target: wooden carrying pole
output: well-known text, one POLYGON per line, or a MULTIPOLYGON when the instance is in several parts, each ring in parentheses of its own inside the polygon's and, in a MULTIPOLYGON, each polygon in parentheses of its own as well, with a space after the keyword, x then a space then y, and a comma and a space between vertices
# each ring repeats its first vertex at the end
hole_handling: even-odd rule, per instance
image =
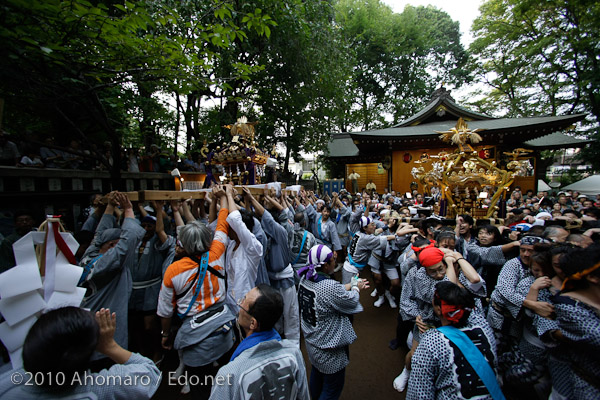
MULTIPOLYGON (((123 192, 132 202, 137 201, 142 202, 156 200, 176 200, 199 199, 204 199, 211 190, 197 191, 174 191, 152 190, 144 190, 146 191, 132 192, 123 192)), ((267 188, 247 187, 253 196, 259 196, 264 194, 267 188)), ((243 193, 243 186, 234 186, 239 195, 243 193)), ((294 191, 282 189, 283 192, 289 195, 294 194, 294 191)), ((273 196, 274 194, 274 189, 270 189, 273 196)))

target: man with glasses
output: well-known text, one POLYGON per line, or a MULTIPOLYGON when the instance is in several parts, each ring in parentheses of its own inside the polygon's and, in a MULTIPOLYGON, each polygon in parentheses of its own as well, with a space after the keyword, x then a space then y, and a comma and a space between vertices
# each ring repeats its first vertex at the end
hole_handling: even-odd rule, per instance
POLYGON ((234 352, 229 363, 219 370, 214 380, 210 400, 224 399, 263 398, 309 399, 308 387, 305 367, 302 355, 296 343, 282 338, 274 328, 283 312, 283 298, 279 292, 266 284, 260 284, 247 293, 238 303, 239 309, 237 321, 244 338, 234 352))

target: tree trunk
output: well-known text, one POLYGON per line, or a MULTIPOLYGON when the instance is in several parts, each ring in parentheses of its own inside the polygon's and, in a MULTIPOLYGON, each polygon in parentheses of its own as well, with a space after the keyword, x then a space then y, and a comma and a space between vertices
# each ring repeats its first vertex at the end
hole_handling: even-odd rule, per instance
MULTIPOLYGON (((186 97, 187 99, 186 108, 183 114, 185 122, 186 128, 186 153, 190 153, 192 138, 194 135, 192 123, 193 115, 193 108, 192 104, 194 100, 194 95, 189 93, 186 97)), ((178 100, 178 104, 181 106, 179 99, 178 100)))
POLYGON ((239 103, 234 100, 227 100, 223 109, 221 116, 220 126, 233 123, 237 121, 238 114, 239 110, 239 103))
MULTIPOLYGON (((150 148, 151 144, 157 144, 156 137, 156 130, 155 132, 152 116, 142 110, 142 117, 139 123, 140 128, 140 132, 143 138, 146 149, 150 148)), ((143 84, 138 84, 138 89, 141 97, 151 101, 152 93, 145 88, 143 84)), ((115 158, 113 154, 113 161, 115 158)))
POLYGON ((291 128, 289 120, 286 124, 286 149, 284 167, 282 172, 287 173, 289 166, 289 162, 291 151, 291 128))
POLYGON ((178 153, 178 140, 180 124, 181 113, 179 95, 175 92, 176 102, 177 100, 176 113, 175 129, 174 136, 174 145, 173 154, 177 155, 178 153))
POLYGON ((121 178, 121 171, 120 167, 121 163, 121 147, 119 142, 115 140, 111 140, 111 148, 113 160, 113 164, 110 169, 111 187, 115 190, 124 191, 126 190, 125 183, 121 178))

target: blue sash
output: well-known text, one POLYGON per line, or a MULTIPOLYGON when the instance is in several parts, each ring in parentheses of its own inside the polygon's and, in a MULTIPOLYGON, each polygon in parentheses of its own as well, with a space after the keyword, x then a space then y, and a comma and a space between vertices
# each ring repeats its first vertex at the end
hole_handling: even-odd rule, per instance
POLYGON ((182 314, 178 313, 178 315, 182 320, 188 314, 191 308, 195 302, 200 292, 200 289, 203 283, 208 267, 209 252, 208 251, 203 254, 199 268, 198 275, 198 279, 196 282, 196 286, 193 297, 186 311, 182 314))
POLYGON ((308 231, 305 230, 302 240, 300 249, 298 254, 296 258, 292 263, 292 265, 295 265, 298 261, 302 252, 303 248, 304 247, 308 231))
POLYGON ((320 216, 318 220, 317 227, 317 232, 320 240, 324 242, 330 247, 331 247, 331 242, 327 241, 329 240, 324 239, 322 234, 321 227, 322 216, 320 216))
POLYGON ((320 215, 317 224, 317 232, 319 236, 319 239, 323 240, 321 228, 322 215, 321 217, 320 215))
POLYGON ((368 264, 359 264, 355 262, 352 258, 351 254, 348 251, 348 257, 350 264, 359 269, 363 269, 368 264))
POLYGON ((436 328, 441 332, 452 342, 458 347, 469 363, 483 382, 494 400, 504 400, 505 398, 499 386, 494 372, 479 349, 477 348, 464 332, 450 325, 436 328))
POLYGON ((103 254, 101 254, 92 260, 86 265, 78 283, 78 286, 82 285, 91 271, 97 260, 103 256, 103 254))

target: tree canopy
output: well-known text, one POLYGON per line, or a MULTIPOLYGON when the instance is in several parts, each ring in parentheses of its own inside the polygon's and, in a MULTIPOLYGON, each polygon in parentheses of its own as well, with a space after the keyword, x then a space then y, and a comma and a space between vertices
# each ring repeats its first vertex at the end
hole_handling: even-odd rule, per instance
POLYGON ((358 1, 354 0, 340 0, 336 7, 337 19, 352 63, 352 73, 348 88, 350 96, 346 102, 349 116, 339 125, 342 130, 355 126, 365 130, 385 127, 385 114, 392 114, 393 124, 411 115, 423 106, 429 95, 443 82, 460 85, 465 82, 467 75, 464 69, 468 57, 461 43, 458 22, 452 21, 448 14, 432 6, 424 7, 407 6, 399 15, 377 0, 358 1))
POLYGON ((5 99, 3 127, 12 132, 31 131, 56 138, 56 145, 65 146, 71 138, 78 138, 118 177, 120 150, 123 146, 160 144, 174 150, 180 131, 185 132, 185 151, 201 147, 203 141, 226 141, 228 133, 221 127, 243 115, 259 120, 258 137, 261 145, 269 147, 277 143, 286 144, 286 168, 289 157, 298 158, 300 151, 313 151, 325 148, 331 132, 377 128, 404 118, 422 106, 430 93, 442 82, 459 84, 465 81, 466 52, 461 45, 458 25, 444 11, 431 7, 408 7, 397 15, 377 0, 293 0, 207 1, 143 0, 134 2, 109 0, 6 0, 0 7, 0 55, 5 61, 0 69, 0 97, 5 99), (97 148, 106 139, 112 144, 112 167, 97 148))
MULTIPOLYGON (((516 117, 540 115, 552 115, 582 112, 589 113, 590 117, 583 127, 583 133, 598 140, 598 123, 600 119, 600 22, 600 2, 587 0, 554 0, 539 2, 528 0, 488 0, 480 7, 481 16, 474 21, 473 28, 475 39, 470 48, 474 58, 471 64, 477 81, 486 84, 485 97, 473 103, 482 112, 516 117)), ((594 155, 600 151, 597 140, 584 152, 588 161, 592 162, 596 169, 600 167, 600 161, 594 155)))

